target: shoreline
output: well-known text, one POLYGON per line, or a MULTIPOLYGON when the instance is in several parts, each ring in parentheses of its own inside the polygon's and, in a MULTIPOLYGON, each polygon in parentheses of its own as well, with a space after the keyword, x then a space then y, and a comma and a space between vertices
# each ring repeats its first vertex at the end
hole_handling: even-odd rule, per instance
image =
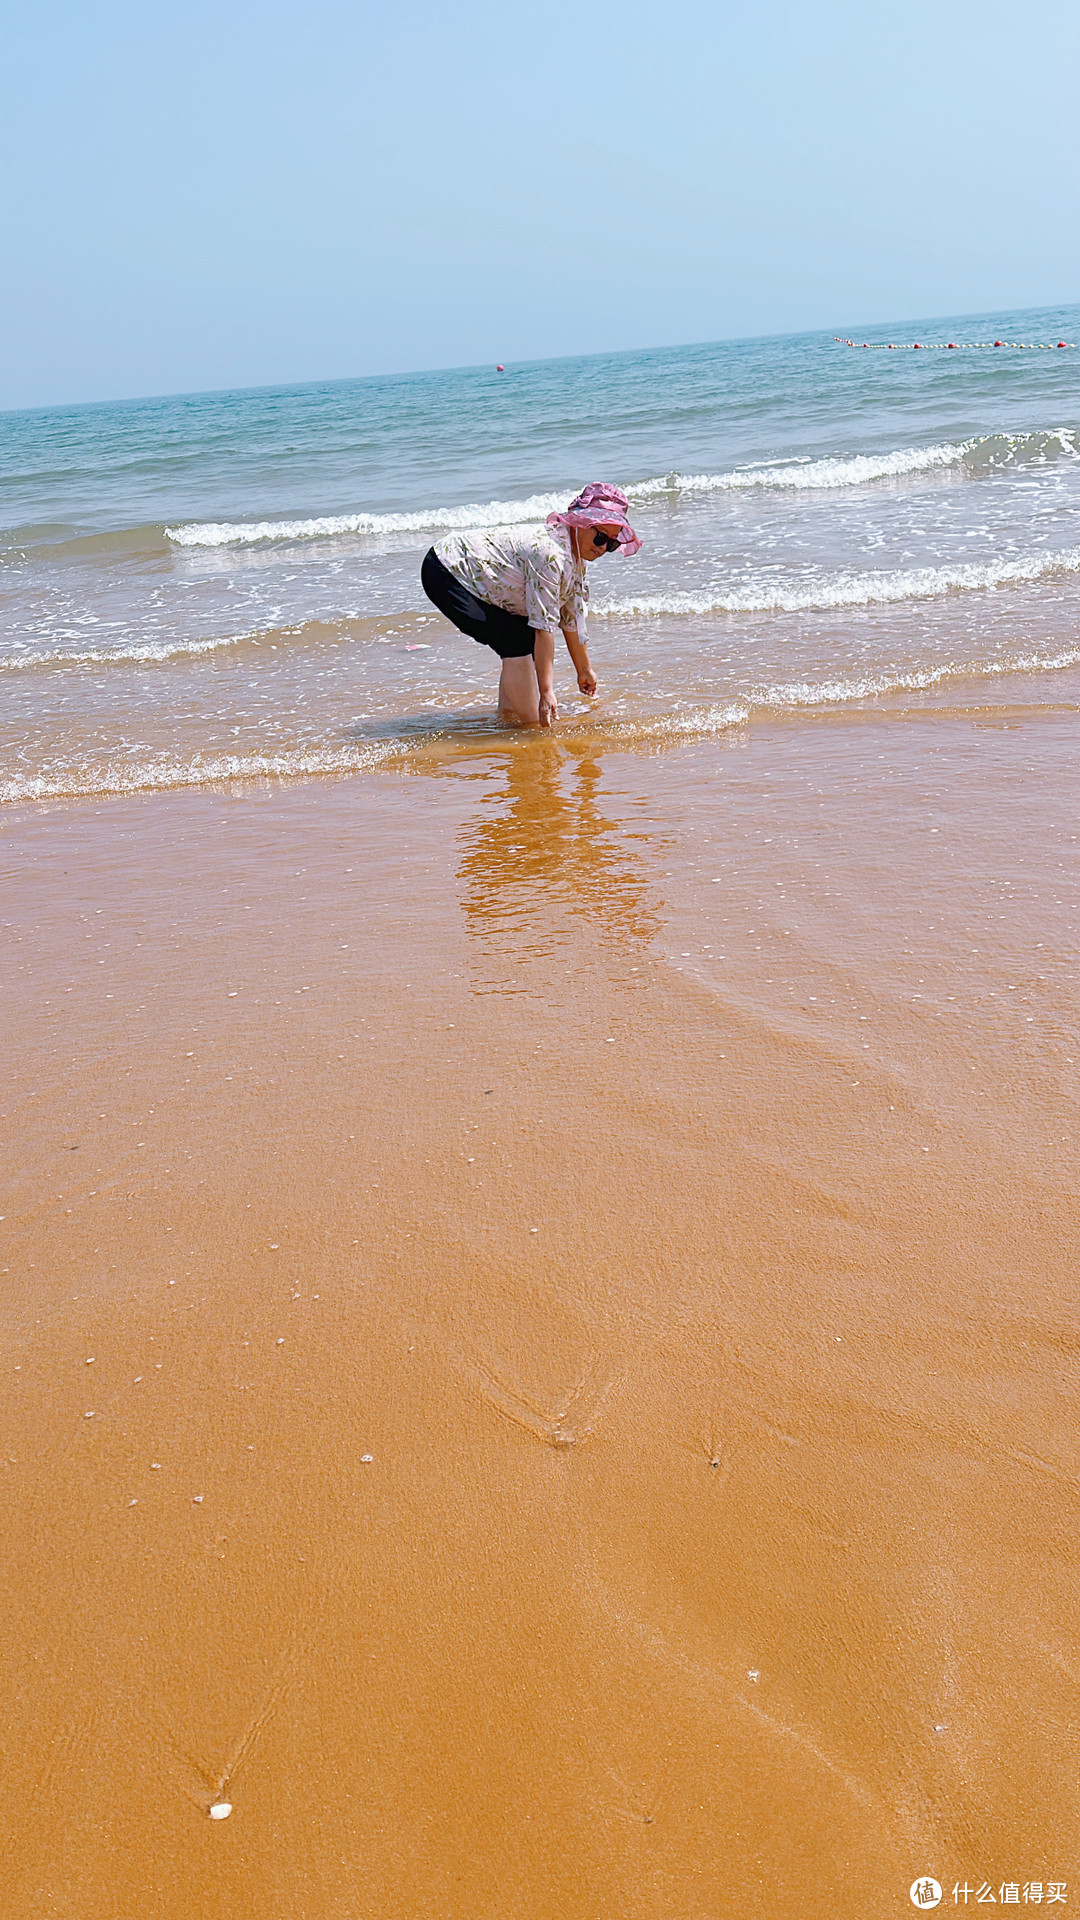
MULTIPOLYGON (((965 667, 944 665, 930 673, 892 673, 887 686, 860 685, 858 678, 757 689, 735 687, 715 698, 695 697, 690 705, 626 712, 625 699, 582 701, 566 686, 566 707, 548 744, 558 753, 602 756, 668 754, 696 744, 745 745, 804 728, 809 736, 834 727, 866 728, 938 719, 1008 726, 1038 714, 1080 713, 1080 649, 1058 646, 1034 670, 1034 658, 1014 656, 965 667)), ((184 762, 175 759, 98 766, 94 784, 80 786, 34 775, 0 781, 0 830, 43 809, 94 807, 108 803, 184 794, 238 798, 248 793, 287 791, 303 784, 345 781, 389 773, 453 771, 453 762, 497 761, 505 752, 530 752, 529 737, 506 729, 496 716, 493 685, 479 690, 471 684, 468 704, 418 705, 416 712, 353 721, 325 744, 263 746, 256 752, 219 738, 184 762)), ((461 649, 458 665, 464 671, 470 657, 461 649)))

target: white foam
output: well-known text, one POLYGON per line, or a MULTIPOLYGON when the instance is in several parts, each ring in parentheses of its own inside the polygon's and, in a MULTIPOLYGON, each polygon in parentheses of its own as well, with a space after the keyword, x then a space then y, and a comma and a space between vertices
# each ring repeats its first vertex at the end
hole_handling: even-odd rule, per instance
POLYGON ((752 710, 786 710, 846 704, 900 692, 930 691, 954 680, 999 678, 1008 675, 1058 671, 1080 665, 1080 647, 1072 647, 1053 655, 1016 653, 985 660, 943 662, 938 665, 903 673, 861 676, 850 680, 837 680, 818 683, 796 682, 762 686, 751 690, 748 699, 752 710))
POLYGON ((755 612, 797 612, 894 603, 1031 582, 1056 574, 1080 571, 1080 547, 990 563, 855 574, 844 572, 824 576, 818 581, 786 589, 772 585, 744 590, 708 588, 693 592, 647 594, 590 603, 590 617, 668 616, 755 612))
POLYGON ((360 513, 295 520, 246 523, 192 523, 165 530, 166 536, 180 547, 207 547, 325 539, 349 534, 374 536, 539 522, 549 513, 564 510, 572 495, 560 493, 535 495, 519 501, 494 501, 395 514, 360 513))
POLYGON ((1080 645, 1053 655, 1013 654, 993 660, 944 662, 935 667, 888 675, 874 675, 815 683, 805 681, 763 685, 750 689, 743 700, 716 707, 707 706, 687 712, 653 716, 641 721, 614 722, 598 729, 607 735, 635 740, 705 738, 735 729, 756 717, 787 711, 850 706, 898 693, 932 691, 948 683, 1054 671, 1080 666, 1080 645))
POLYGON ((980 436, 965 441, 899 449, 874 455, 841 455, 819 459, 799 459, 751 465, 724 473, 695 475, 669 474, 666 478, 643 482, 627 491, 639 498, 675 491, 734 491, 757 489, 800 491, 844 488, 941 469, 960 468, 976 473, 989 467, 1045 462, 1052 457, 1080 458, 1077 431, 1070 429, 1053 429, 1029 433, 980 436))
POLYGON ((265 778, 291 779, 330 774, 352 774, 369 771, 408 750, 401 741, 387 741, 350 749, 307 749, 275 755, 195 755, 189 761, 138 763, 120 768, 111 764, 99 769, 80 768, 45 776, 17 776, 0 782, 0 805, 55 799, 83 799, 87 797, 170 790, 265 778))
MULTIPOLYGON (((1016 653, 980 660, 953 660, 900 673, 863 676, 819 682, 797 681, 759 685, 724 703, 633 720, 585 714, 567 730, 578 737, 595 731, 607 739, 633 741, 706 738, 729 732, 759 715, 852 705, 899 693, 932 691, 947 683, 1053 672, 1080 666, 1079 644, 1054 654, 1016 653)), ((370 772, 423 744, 421 735, 411 743, 399 737, 348 748, 304 749, 278 754, 192 756, 190 760, 56 771, 50 775, 18 776, 0 782, 0 804, 16 804, 208 786, 267 778, 282 780, 370 772)))
POLYGON ((693 713, 665 717, 659 723, 659 730, 666 736, 690 736, 699 737, 722 733, 744 724, 751 716, 750 704, 739 702, 720 707, 708 707, 693 713))
MULTIPOLYGON (((331 539, 347 535, 374 537, 536 523, 551 513, 565 510, 571 495, 546 492, 515 501, 497 500, 436 507, 409 513, 383 514, 361 512, 305 519, 267 520, 254 523, 190 523, 164 529, 168 539, 180 547, 240 546, 331 539)), ((961 464, 967 442, 870 456, 849 456, 813 461, 782 462, 712 474, 671 473, 628 485, 628 499, 644 504, 658 495, 762 489, 810 490, 858 485, 874 480, 961 464)))
POLYGON ((628 489, 629 496, 643 499, 671 492, 718 492, 760 489, 800 491, 830 489, 862 485, 872 481, 941 468, 960 466, 971 443, 944 444, 923 448, 908 448, 878 455, 846 455, 822 459, 749 466, 722 473, 690 475, 674 472, 663 478, 642 482, 628 489))
MULTIPOLYGON (((627 484, 628 498, 644 506, 654 497, 682 493, 738 492, 748 490, 814 491, 851 487, 937 470, 1009 465, 1059 454, 1080 457, 1075 429, 1056 429, 1024 434, 983 436, 960 442, 897 449, 873 454, 843 454, 817 459, 795 456, 714 473, 685 474, 677 471, 627 484)), ((375 537, 538 522, 551 512, 565 510, 571 496, 564 491, 531 495, 521 500, 494 500, 396 513, 365 512, 253 522, 194 522, 163 529, 168 540, 184 548, 239 546, 331 539, 347 535, 375 537)))
POLYGON ((65 651, 27 650, 14 655, 0 656, 0 672, 35 670, 58 666, 98 666, 116 663, 157 664, 183 657, 203 655, 229 648, 253 636, 248 633, 211 640, 183 642, 144 643, 99 650, 65 651))

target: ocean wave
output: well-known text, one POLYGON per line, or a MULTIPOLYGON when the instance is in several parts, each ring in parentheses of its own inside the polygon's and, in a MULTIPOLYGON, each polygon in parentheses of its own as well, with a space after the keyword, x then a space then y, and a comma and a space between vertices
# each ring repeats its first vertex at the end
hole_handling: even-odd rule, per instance
POLYGON ((1080 665, 1080 645, 1052 655, 1015 653, 995 659, 945 661, 934 667, 814 683, 808 681, 766 684, 747 689, 742 698, 671 714, 655 714, 636 719, 587 715, 567 727, 577 735, 594 732, 615 743, 675 742, 679 740, 704 739, 734 730, 756 719, 768 719, 784 713, 854 707, 896 694, 931 692, 951 684, 1002 678, 1010 675, 1055 672, 1080 665))
POLYGON ((198 656, 227 649, 254 635, 242 634, 215 639, 184 642, 134 643, 113 648, 73 650, 27 650, 14 655, 0 656, 0 673, 39 670, 55 667, 101 666, 115 664, 161 664, 178 658, 198 656))
POLYGON ((217 638, 128 642, 100 648, 76 648, 58 643, 53 646, 24 647, 0 658, 0 673, 44 671, 56 667, 105 667, 115 665, 155 665, 227 651, 245 645, 268 652, 294 650, 324 642, 334 643, 400 639, 404 645, 436 623, 436 616, 407 609, 396 613, 366 614, 346 611, 333 618, 318 618, 280 626, 251 628, 217 638))
POLYGON ((959 469, 975 475, 992 469, 1045 463, 1061 458, 1080 459, 1080 431, 1062 428, 1019 434, 992 434, 958 442, 906 448, 870 455, 845 454, 819 459, 799 459, 749 466, 722 473, 689 475, 675 472, 661 478, 640 482, 627 490, 631 497, 645 499, 669 493, 762 490, 814 491, 845 488, 942 469, 959 469))
POLYGON ((0 568, 16 568, 35 556, 45 555, 52 560, 79 559, 123 560, 173 552, 163 524, 153 523, 117 527, 95 532, 87 532, 69 524, 45 522, 0 531, 0 568))
MULTIPOLYGON (((950 468, 975 475, 999 467, 1044 463, 1059 458, 1080 458, 1080 432, 1062 428, 1022 434, 1000 434, 870 454, 847 453, 816 459, 797 456, 718 472, 691 474, 676 471, 626 484, 627 497, 642 507, 659 498, 682 494, 763 491, 809 491, 848 488, 950 468)), ((252 522, 193 522, 161 529, 166 539, 180 548, 240 546, 333 539, 348 535, 374 537, 540 522, 548 513, 565 510, 571 496, 564 491, 535 494, 519 500, 493 500, 395 513, 364 512, 252 522)))
POLYGON ((749 702, 729 702, 719 705, 709 705, 684 713, 654 716, 638 721, 615 720, 607 728, 601 722, 598 732, 614 740, 625 739, 637 743, 649 739, 672 741, 683 739, 702 739, 723 734, 745 725, 752 717, 753 708, 749 702))
MULTIPOLYGON (((359 744, 304 748, 273 754, 196 754, 187 759, 53 770, 37 774, 23 773, 0 780, 0 804, 11 805, 203 787, 268 779, 281 781, 369 772, 408 756, 410 766, 423 766, 422 749, 437 747, 440 755, 498 741, 514 741, 515 752, 528 743, 522 735, 498 730, 491 715, 475 716, 472 726, 462 726, 462 716, 435 714, 359 744)), ((806 680, 755 685, 715 703, 633 717, 592 708, 561 723, 557 735, 618 745, 672 744, 721 736, 756 720, 775 719, 782 714, 858 707, 903 693, 928 693, 952 684, 1055 672, 1080 666, 1080 644, 1052 654, 1016 652, 991 659, 951 660, 909 670, 814 682, 806 680)))
POLYGON ((706 588, 699 591, 647 594, 590 603, 590 617, 672 616, 756 612, 794 612, 889 604, 1017 584, 1028 584, 1049 576, 1080 571, 1080 547, 1004 561, 859 574, 841 572, 799 586, 738 589, 706 588))
POLYGON ((1080 645, 1050 655, 1038 653, 1013 653, 990 659, 943 662, 931 667, 815 683, 806 681, 763 685, 750 689, 746 696, 749 711, 779 711, 850 704, 897 693, 931 691, 951 682, 1000 678, 1008 675, 1056 672, 1080 665, 1080 645))
POLYGON ((810 491, 843 488, 940 468, 958 467, 963 463, 967 443, 946 443, 929 447, 901 449, 878 455, 844 455, 814 460, 800 460, 747 467, 714 474, 686 474, 674 472, 662 478, 641 482, 626 490, 631 497, 643 501, 664 494, 758 490, 810 491))
POLYGON ((79 800, 94 797, 195 788, 267 778, 285 780, 327 775, 350 775, 370 771, 409 750, 401 740, 388 741, 347 748, 303 749, 279 754, 197 755, 186 761, 134 763, 120 767, 110 764, 98 769, 80 768, 35 775, 18 775, 0 781, 0 804, 15 804, 51 800, 79 800))
POLYGON ((989 468, 1005 469, 1015 466, 1043 465, 1062 459, 1080 459, 1080 430, 1059 428, 1012 435, 1004 433, 983 436, 964 443, 963 465, 970 471, 977 474, 989 468))
POLYGON ((167 538, 182 547, 206 547, 320 540, 347 535, 381 536, 399 533, 448 531, 486 526, 537 522, 566 507, 571 496, 566 493, 537 494, 520 501, 494 501, 392 514, 357 513, 298 520, 264 521, 253 523, 193 523, 164 529, 167 538))

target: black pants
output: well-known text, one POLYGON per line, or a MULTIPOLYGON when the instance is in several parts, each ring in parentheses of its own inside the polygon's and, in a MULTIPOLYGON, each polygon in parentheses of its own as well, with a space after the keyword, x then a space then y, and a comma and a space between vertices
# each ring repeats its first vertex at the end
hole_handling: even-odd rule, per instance
POLYGON ((513 614, 481 600, 451 574, 431 547, 422 562, 421 583, 428 598, 460 631, 492 649, 502 659, 526 657, 534 653, 535 633, 523 616, 513 614))

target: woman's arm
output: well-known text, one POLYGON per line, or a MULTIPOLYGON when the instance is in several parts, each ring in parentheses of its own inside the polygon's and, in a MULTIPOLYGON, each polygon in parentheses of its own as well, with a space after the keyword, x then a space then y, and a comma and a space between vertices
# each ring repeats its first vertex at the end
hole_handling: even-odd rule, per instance
POLYGON ((586 648, 580 639, 577 629, 562 627, 562 633, 576 671, 580 691, 588 695, 595 694, 597 686, 596 678, 592 670, 586 648))
POLYGON ((534 661, 539 693, 539 723, 542 728, 548 728, 558 716, 558 707, 554 687, 554 659, 555 645, 553 632, 537 628, 535 632, 534 661))

